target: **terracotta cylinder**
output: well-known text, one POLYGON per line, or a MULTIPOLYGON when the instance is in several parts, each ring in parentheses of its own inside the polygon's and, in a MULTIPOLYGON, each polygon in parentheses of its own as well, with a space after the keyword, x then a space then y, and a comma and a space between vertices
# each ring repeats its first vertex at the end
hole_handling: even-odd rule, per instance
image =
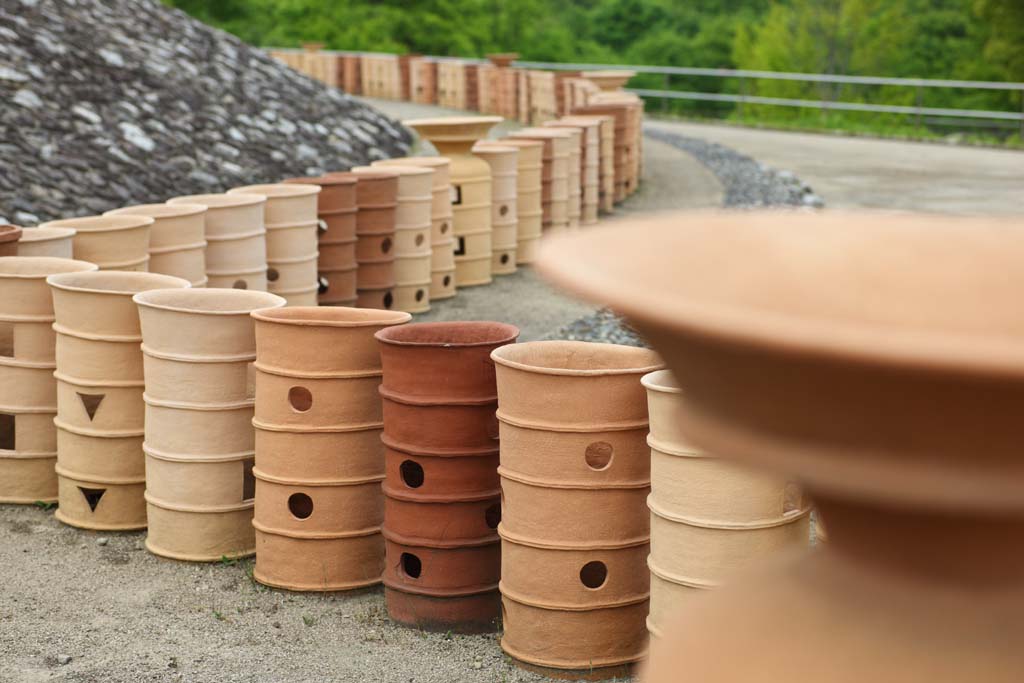
POLYGON ((0 225, 0 257, 18 255, 19 252, 17 243, 22 236, 22 228, 8 224, 0 225))
POLYGON ((40 257, 72 258, 73 252, 73 237, 76 230, 69 228, 38 228, 24 228, 20 239, 17 243, 17 256, 40 257))
POLYGON ((484 137, 491 128, 503 120, 499 117, 458 117, 412 120, 404 123, 435 145, 440 155, 450 158, 456 271, 455 280, 456 287, 481 285, 491 282, 492 245, 491 240, 491 182, 490 169, 486 162, 473 156, 472 147, 475 142, 484 137))
POLYGON ((97 271, 56 274, 47 279, 54 299, 56 344, 57 415, 54 422, 58 430, 57 469, 60 505, 54 516, 64 523, 81 528, 109 530, 125 530, 146 528, 146 512, 144 500, 145 469, 142 441, 144 431, 143 372, 138 309, 132 299, 135 293, 156 289, 182 289, 191 286, 186 279, 153 273, 97 271))
POLYGON ((545 125, 553 127, 570 126, 577 126, 583 130, 583 154, 581 162, 582 206, 581 224, 586 225, 591 225, 597 222, 600 203, 601 183, 601 117, 567 116, 545 125))
MULTIPOLYGON (((553 122, 546 122, 544 126, 564 130, 568 130, 573 134, 574 142, 570 151, 569 166, 569 211, 571 228, 578 228, 582 223, 584 199, 584 164, 586 156, 588 140, 585 127, 565 124, 563 119, 559 119, 553 122)), ((591 202, 595 199, 596 185, 594 185, 589 198, 591 202)), ((592 174, 596 174, 596 166, 592 174)))
POLYGON ((346 590, 379 583, 383 568, 383 501, 379 485, 385 474, 381 441, 381 401, 377 391, 381 376, 381 362, 374 333, 409 321, 409 313, 366 309, 295 307, 255 311, 257 359, 256 410, 255 416, 257 501, 254 521, 257 543, 257 560, 254 576, 262 583, 291 590, 310 591, 346 590), (303 458, 295 460, 294 453, 303 452, 303 458))
POLYGON ((179 277, 188 281, 195 287, 204 287, 207 282, 205 255, 207 243, 205 237, 205 206, 200 204, 148 204, 126 207, 107 212, 103 215, 130 215, 151 217, 154 221, 150 228, 149 257, 149 271, 179 277))
POLYGON ((502 347, 491 355, 496 365, 502 438, 501 467, 503 511, 499 532, 510 557, 501 587, 506 614, 502 649, 520 661, 548 668, 574 670, 599 662, 599 668, 627 666, 645 656, 648 579, 645 563, 650 523, 643 505, 650 487, 649 461, 644 442, 647 425, 647 406, 640 378, 661 365, 654 352, 633 347, 552 340, 502 347), (585 621, 603 637, 581 639, 570 637, 585 621), (530 564, 511 569, 517 557, 530 564), (537 639, 538 628, 546 637, 537 639))
POLYGON ((258 194, 203 194, 177 197, 167 200, 170 205, 196 204, 205 206, 206 271, 209 288, 231 288, 267 291, 267 259, 266 232, 263 215, 266 197, 258 194))
POLYGON ((149 530, 146 547, 156 555, 190 561, 211 561, 253 554, 256 539, 251 525, 256 482, 252 472, 254 452, 252 384, 246 366, 257 357, 252 309, 284 306, 284 299, 269 293, 219 289, 144 291, 133 298, 139 309, 146 368, 145 420, 146 497, 149 530))
POLYGON ((387 541, 387 558, 384 579, 389 614, 396 621, 421 628, 473 632, 493 630, 498 613, 499 540, 495 531, 501 515, 497 470, 498 451, 493 417, 497 399, 491 351, 515 341, 519 332, 514 326, 498 323, 463 322, 459 323, 426 323, 389 328, 378 332, 384 375, 380 391, 384 399, 384 442, 387 447, 384 534, 387 541))
POLYGON ((117 270, 144 271, 148 270, 150 229, 155 220, 144 216, 88 216, 46 222, 39 227, 73 228, 76 232, 72 238, 74 259, 95 263, 101 270, 117 270))
POLYGON ((629 157, 630 150, 634 148, 635 144, 631 144, 627 130, 627 119, 629 115, 629 105, 625 103, 608 102, 600 103, 592 101, 590 104, 574 109, 573 114, 612 116, 613 120, 612 148, 613 198, 616 203, 623 201, 630 193, 632 182, 632 174, 629 157))
POLYGON ((0 503, 32 504, 37 501, 53 502, 57 500, 57 478, 54 470, 58 449, 54 418, 57 412, 56 382, 53 376, 55 366, 55 334, 51 326, 55 318, 53 302, 45 279, 52 274, 96 271, 95 264, 54 257, 0 257, 0 503))
POLYGON ((516 259, 518 264, 529 264, 535 260, 543 225, 542 185, 544 143, 540 141, 511 138, 502 138, 496 144, 516 146, 519 150, 517 165, 517 248, 516 259))
POLYGON ((357 233, 356 258, 358 263, 357 280, 357 306, 362 308, 391 309, 394 305, 394 248, 398 187, 398 176, 396 172, 380 169, 373 169, 353 173, 357 178, 357 233))
POLYGON ((511 138, 537 140, 544 142, 542 180, 543 227, 556 232, 568 230, 569 220, 569 161, 572 145, 572 134, 564 130, 548 128, 527 128, 510 134, 511 138))
POLYGON ((474 148, 474 153, 481 157, 491 166, 492 180, 492 273, 497 274, 510 274, 515 272, 517 263, 516 252, 518 236, 518 221, 517 204, 518 188, 517 181, 518 147, 478 143, 474 148))

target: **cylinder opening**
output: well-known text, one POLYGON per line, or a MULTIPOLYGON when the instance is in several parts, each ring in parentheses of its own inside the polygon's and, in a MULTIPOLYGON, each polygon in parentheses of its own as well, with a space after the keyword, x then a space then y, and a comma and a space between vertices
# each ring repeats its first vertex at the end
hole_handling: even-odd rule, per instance
POLYGON ((501 521, 501 505, 497 503, 488 507, 485 512, 485 521, 488 527, 492 529, 496 529, 501 521))
POLYGON ((14 348, 14 323, 0 322, 0 356, 7 357, 14 357, 15 353, 14 348))
POLYGON ((391 238, 385 238, 381 243, 381 252, 384 254, 388 254, 391 250, 392 246, 392 242, 391 238))
POLYGON ((275 268, 269 268, 267 272, 267 277, 268 281, 273 282, 277 281, 280 276, 278 270, 275 268))
POLYGON ((607 567, 602 561, 592 561, 585 564, 580 571, 580 579, 584 586, 590 589, 597 589, 604 585, 607 578, 607 567))
POLYGON ((298 412, 307 412, 312 407, 313 399, 311 392, 306 387, 298 386, 294 386, 289 389, 288 396, 288 401, 292 408, 298 412))
POLYGON ((419 578, 422 572, 422 563, 419 557, 411 553, 402 552, 400 559, 400 563, 403 574, 410 578, 416 579, 419 578))
POLYGON ((239 279, 232 284, 232 288, 237 289, 245 290, 249 286, 245 280, 239 279))
POLYGON ((289 510, 294 517, 298 519, 307 519, 313 514, 313 501, 306 493, 295 493, 290 496, 288 500, 288 506, 289 510))
POLYGON ((614 453, 613 446, 606 442, 600 441, 589 444, 585 452, 585 460, 589 468, 596 471, 601 471, 607 469, 610 465, 612 461, 614 453))
POLYGON ((420 464, 411 460, 405 460, 399 467, 401 479, 405 485, 411 488, 418 488, 422 486, 424 482, 424 470, 420 464))
POLYGON ((16 415, 7 413, 0 413, 0 450, 16 450, 16 415))

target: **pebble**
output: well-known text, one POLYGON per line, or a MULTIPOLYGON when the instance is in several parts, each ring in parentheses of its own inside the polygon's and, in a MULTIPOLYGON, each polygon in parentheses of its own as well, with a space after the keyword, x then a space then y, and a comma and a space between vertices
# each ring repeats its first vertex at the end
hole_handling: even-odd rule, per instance
POLYGON ((96 544, 99 546, 107 546, 110 540, 106 537, 101 537, 97 539, 96 544))
POLYGON ((14 103, 18 104, 24 107, 32 109, 36 109, 42 106, 43 104, 42 100, 32 91, 28 89, 21 89, 14 95, 13 99, 14 103))
POLYGON ((59 665, 63 666, 67 665, 71 663, 73 659, 71 656, 64 654, 59 654, 56 658, 59 665))

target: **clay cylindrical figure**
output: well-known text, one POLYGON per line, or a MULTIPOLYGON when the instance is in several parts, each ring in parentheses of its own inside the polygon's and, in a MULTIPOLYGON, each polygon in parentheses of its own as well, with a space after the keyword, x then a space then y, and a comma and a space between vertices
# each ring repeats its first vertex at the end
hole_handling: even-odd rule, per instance
POLYGON ((154 221, 150 228, 149 255, 149 272, 164 274, 182 278, 190 282, 193 287, 204 287, 207 283, 205 256, 207 244, 205 237, 205 206, 201 204, 146 204, 126 207, 107 212, 103 215, 129 215, 151 217, 154 221))
POLYGON ((273 184, 245 186, 229 190, 227 194, 259 194, 267 198, 264 208, 266 235, 267 272, 268 290, 281 296, 291 305, 299 306, 316 305, 320 285, 318 275, 318 227, 317 204, 320 185, 277 183, 273 184))
POLYGON ((381 534, 384 508, 380 487, 385 467, 381 433, 382 421, 380 393, 381 359, 373 334, 379 330, 409 321, 409 313, 368 309, 295 307, 253 311, 256 333, 256 462, 253 473, 256 483, 256 504, 253 522, 256 532, 256 564, 253 576, 263 584, 299 591, 328 591, 353 589, 379 583, 384 569, 384 540, 381 534))
POLYGON ((581 144, 582 155, 580 162, 581 184, 581 225, 597 224, 600 200, 601 139, 600 134, 600 121, 599 117, 567 116, 545 124, 546 126, 560 128, 564 127, 579 128, 583 134, 581 144))
POLYGON ((32 504, 38 501, 48 503, 57 501, 57 479, 54 469, 57 457, 57 440, 54 419, 57 413, 56 381, 53 375, 56 366, 53 300, 45 280, 48 276, 59 273, 79 273, 97 270, 95 264, 63 258, 20 257, 0 257, 0 503, 32 504))
POLYGON ((576 126, 551 126, 551 122, 545 122, 544 127, 550 127, 569 132, 572 138, 569 148, 567 182, 568 180, 568 207, 567 212, 569 229, 578 229, 581 223, 582 207, 582 176, 583 146, 585 142, 582 129, 576 126))
POLYGON ((501 117, 478 116, 412 120, 405 123, 434 145, 440 154, 451 159, 451 174, 454 233, 455 239, 456 287, 482 285, 491 282, 492 242, 491 207, 491 178, 489 165, 472 154, 473 143, 486 136, 490 129, 502 121, 501 117))
POLYGON ((398 173, 384 169, 371 169, 352 173, 357 177, 357 231, 356 258, 358 263, 357 280, 357 305, 362 308, 392 309, 395 303, 393 290, 395 285, 394 263, 395 259, 394 248, 397 215, 398 173))
POLYGON ((21 238, 17 243, 17 256, 38 257, 73 258, 73 237, 76 230, 69 228, 47 228, 38 227, 24 229, 21 238))
POLYGON ((207 209, 204 217, 207 246, 205 254, 207 285, 212 288, 230 288, 263 291, 267 290, 267 252, 264 214, 265 196, 257 194, 203 194, 171 198, 167 203, 172 205, 187 204, 203 205, 207 209))
POLYGON ((649 582, 645 563, 649 546, 649 516, 644 502, 650 489, 650 462, 646 442, 648 413, 641 376, 661 367, 655 352, 634 347, 566 341, 544 341, 502 347, 492 354, 497 370, 501 448, 502 520, 499 530, 503 546, 501 593, 505 610, 502 649, 517 660, 552 669, 580 670, 625 668, 645 656, 649 582))
POLYGON ((593 115, 604 115, 613 117, 613 145, 614 187, 613 198, 616 203, 623 201, 631 193, 632 175, 632 169, 630 155, 635 145, 630 139, 627 132, 629 115, 629 105, 625 103, 608 102, 604 103, 592 102, 585 106, 575 108, 572 114, 593 115))
POLYGON ((145 488, 143 370, 138 309, 132 298, 136 293, 156 289, 182 289, 191 286, 187 280, 164 274, 105 271, 53 274, 47 280, 52 292, 55 312, 57 404, 57 465, 59 506, 54 515, 63 523, 80 528, 107 530, 129 530, 146 528, 145 488))
POLYGON ((154 220, 144 216, 89 216, 51 221, 39 226, 50 228, 71 228, 76 231, 72 239, 74 258, 94 263, 102 270, 144 271, 148 270, 150 230, 154 220))
POLYGON ((384 532, 387 554, 384 578, 387 607, 391 618, 404 624, 432 630, 470 632, 494 630, 499 613, 500 542, 496 532, 501 513, 495 412, 497 397, 491 351, 517 340, 518 329, 508 324, 485 322, 418 323, 377 332, 384 371, 380 393, 383 398, 386 463, 384 532))
POLYGON ((354 306, 356 302, 356 281, 357 277, 356 246, 357 241, 356 230, 356 177, 348 173, 332 173, 326 176, 285 179, 284 183, 311 184, 317 185, 322 189, 318 196, 317 213, 319 220, 318 262, 319 282, 318 302, 322 305, 354 306))
POLYGON ((453 297, 456 293, 455 272, 455 242, 453 229, 452 190, 450 178, 450 161, 447 157, 431 156, 403 157, 373 162, 373 166, 412 165, 429 167, 434 171, 432 193, 431 218, 431 274, 430 299, 434 301, 453 297))
POLYGON ((535 260, 543 227, 542 183, 544 142, 535 140, 504 138, 493 142, 494 144, 518 147, 519 151, 517 162, 517 244, 516 259, 518 264, 529 264, 535 260))
POLYGON ((478 143, 473 149, 474 153, 485 160, 491 166, 492 182, 492 272, 497 275, 512 274, 516 269, 517 257, 516 253, 518 237, 517 188, 517 170, 519 150, 514 146, 478 143))
POLYGON ((569 228, 569 161, 572 145, 572 135, 568 131, 551 128, 525 128, 509 135, 515 139, 537 140, 544 143, 542 181, 543 228, 554 233, 563 232, 569 228))
POLYGON ((189 561, 210 561, 252 555, 256 549, 252 523, 256 481, 252 473, 255 448, 253 427, 254 393, 250 367, 256 356, 252 310, 283 306, 286 300, 271 293, 230 289, 188 289, 180 290, 155 290, 134 295, 141 321, 145 385, 145 411, 146 499, 148 523, 147 550, 160 556, 189 561))
POLYGON ((17 242, 21 239, 23 231, 21 227, 8 224, 0 224, 0 257, 18 255, 19 251, 17 242))
POLYGON ((621 90, 622 88, 632 77, 636 75, 635 71, 628 70, 610 69, 611 70, 589 71, 582 72, 581 76, 597 85, 600 90, 612 92, 621 90))

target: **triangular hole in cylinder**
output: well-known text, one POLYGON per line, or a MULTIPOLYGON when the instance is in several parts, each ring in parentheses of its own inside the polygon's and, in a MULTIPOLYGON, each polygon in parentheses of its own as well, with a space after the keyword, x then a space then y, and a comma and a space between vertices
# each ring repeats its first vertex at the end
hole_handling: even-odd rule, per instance
POLYGON ((85 394, 78 392, 80 398, 91 422, 94 418, 94 416, 97 411, 100 404, 105 397, 105 394, 85 394))
POLYGON ((94 512, 106 490, 107 489, 96 489, 79 487, 89 506, 91 511, 94 512))

